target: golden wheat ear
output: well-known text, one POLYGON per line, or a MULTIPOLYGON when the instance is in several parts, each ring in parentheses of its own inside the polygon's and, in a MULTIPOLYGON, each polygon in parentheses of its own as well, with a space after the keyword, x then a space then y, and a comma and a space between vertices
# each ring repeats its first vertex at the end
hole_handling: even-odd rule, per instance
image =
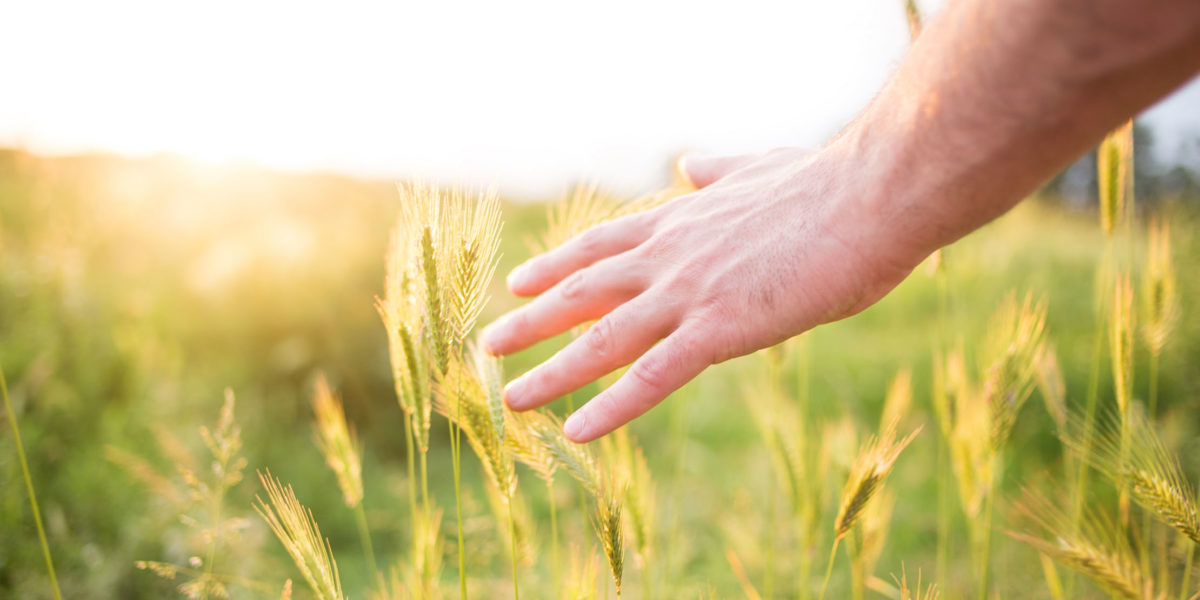
POLYGON ((328 541, 321 536, 320 530, 311 512, 300 503, 290 485, 284 486, 267 471, 259 473, 259 478, 267 494, 267 501, 258 496, 256 509, 290 555, 311 589, 319 600, 344 600, 338 568, 328 541))
POLYGON ((981 393, 990 411, 992 424, 991 443, 998 450, 1007 440, 1020 411, 1035 385, 1038 363, 1045 347, 1045 325, 1048 305, 1044 299, 1035 301, 1031 292, 1018 304, 1014 295, 1009 293, 993 316, 984 339, 983 383, 981 393))
POLYGON ((618 488, 614 481, 605 485, 596 499, 596 511, 593 524, 608 563, 615 586, 617 597, 621 597, 624 566, 624 543, 622 525, 623 499, 624 489, 618 488))
MULTIPOLYGON (((437 411, 460 428, 466 434, 468 442, 479 458, 490 483, 507 496, 516 487, 516 476, 511 456, 504 445, 505 430, 502 405, 497 416, 494 406, 502 401, 498 396, 492 401, 490 389, 499 394, 498 385, 486 383, 474 369, 460 357, 453 357, 445 374, 435 374, 435 407, 437 411)), ((485 377, 499 377, 498 371, 485 377)), ((492 369, 485 361, 481 368, 492 369)))
POLYGON ((1197 501, 1195 489, 1187 479, 1178 458, 1161 439, 1137 404, 1123 414, 1109 413, 1097 426, 1098 436, 1090 453, 1084 453, 1081 418, 1073 421, 1073 433, 1063 441, 1087 460, 1095 468, 1111 479, 1118 487, 1131 490, 1135 501, 1161 521, 1196 543, 1200 543, 1200 506, 1197 501))
POLYGON ((1133 122, 1129 121, 1108 135, 1102 142, 1097 151, 1097 172, 1099 188, 1101 226, 1106 235, 1111 235, 1125 213, 1128 202, 1128 193, 1132 179, 1133 141, 1133 122))
POLYGON ((881 487, 887 476, 891 471, 899 455, 919 433, 920 427, 901 440, 896 441, 896 423, 892 422, 879 436, 873 438, 863 447, 851 468, 847 483, 843 489, 835 524, 835 537, 839 540, 846 536, 862 516, 865 508, 881 487))

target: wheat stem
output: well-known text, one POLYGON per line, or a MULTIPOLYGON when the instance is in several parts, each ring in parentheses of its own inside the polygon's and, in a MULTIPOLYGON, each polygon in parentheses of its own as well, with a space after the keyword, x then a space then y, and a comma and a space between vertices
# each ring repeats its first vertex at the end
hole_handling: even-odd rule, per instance
POLYGON ((1180 600, 1186 599, 1188 594, 1190 579, 1196 546, 1196 543, 1189 543, 1183 567, 1180 588, 1180 600))
POLYGON ((406 418, 410 422, 404 427, 407 458, 407 468, 408 490, 411 519, 413 550, 413 558, 414 564, 420 552, 420 541, 418 524, 419 520, 416 487, 415 452, 411 424, 412 416, 405 411, 406 418))
POLYGON ((516 522, 513 515, 513 494, 510 488, 507 498, 511 548, 511 568, 512 572, 514 600, 519 600, 518 571, 518 559, 517 561, 518 547, 516 522))
POLYGON ((828 560, 827 566, 818 600, 824 600, 825 595, 831 576, 836 556, 836 553, 841 537, 835 537, 828 560))
POLYGON ((201 599, 206 600, 208 596, 208 581, 211 577, 213 570, 217 541, 216 531, 220 526, 222 511, 222 494, 217 494, 214 496, 212 509, 213 520, 210 526, 214 529, 210 534, 211 537, 204 567, 204 576, 205 584, 201 590, 201 599))
MULTIPOLYGON (((857 539, 857 533, 852 532, 847 537, 847 553, 850 559, 851 577, 851 587, 853 600, 863 600, 865 591, 865 583, 866 575, 861 553, 857 539)), ((862 528, 857 528, 859 532, 862 528)))
POLYGON ((0 370, 0 394, 3 398, 12 433, 29 499, 31 509, 55 599, 60 600, 62 598, 54 568, 49 547, 42 522, 34 488, 20 434, 17 419, 11 403, 4 374, 0 370))
POLYGON ((987 600, 990 544, 995 490, 995 469, 992 469, 992 481, 985 499, 984 517, 979 534, 981 539, 978 554, 978 591, 980 600, 987 600))
POLYGON ((767 505, 766 509, 767 517, 764 523, 766 538, 766 560, 763 587, 763 593, 766 598, 774 598, 774 580, 777 537, 776 494, 774 483, 774 476, 769 465, 767 469, 766 488, 765 492, 767 505))
MULTIPOLYGON (((460 598, 467 600, 467 594, 464 538, 462 520, 460 447, 458 443, 458 434, 454 419, 449 419, 448 424, 450 431, 452 465, 455 496, 457 535, 457 546, 460 588, 460 598)), ((460 399, 456 393, 456 406, 460 399)))
POLYGON ((355 507, 355 511, 356 522, 360 538, 367 561, 370 574, 370 579, 375 579, 379 574, 374 551, 364 507, 361 501, 355 507))
POLYGON ((557 516, 556 505, 553 487, 553 479, 546 479, 547 498, 549 505, 551 528, 553 571, 555 596, 556 598, 561 596, 561 576, 557 516))
MULTIPOLYGON (((1096 307, 1092 357, 1089 380, 1085 401, 1085 412, 1082 449, 1080 453, 1076 475, 1076 494, 1070 523, 1072 535, 1077 533, 1083 513, 1084 503, 1087 494, 1089 471, 1089 458, 1093 443, 1101 364, 1106 339, 1105 332, 1106 310, 1104 288, 1104 283, 1112 261, 1113 245, 1111 236, 1106 236, 1104 249, 1101 260, 1097 268, 1094 283, 1096 307)), ((1067 583, 1067 597, 1072 597, 1077 577, 1072 574, 1067 583)))

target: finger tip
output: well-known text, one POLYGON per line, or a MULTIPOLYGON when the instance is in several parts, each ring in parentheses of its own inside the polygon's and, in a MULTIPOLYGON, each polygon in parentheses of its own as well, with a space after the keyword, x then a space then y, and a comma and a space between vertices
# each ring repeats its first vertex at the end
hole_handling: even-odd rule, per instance
POLYGON ((506 278, 506 285, 511 293, 518 295, 528 295, 527 292, 530 286, 530 271, 526 263, 516 267, 510 272, 506 278))
POLYGON ((564 434, 570 441, 577 443, 585 443, 591 440, 586 437, 587 431, 587 418, 586 411, 582 409, 571 414, 564 424, 563 428, 564 434))

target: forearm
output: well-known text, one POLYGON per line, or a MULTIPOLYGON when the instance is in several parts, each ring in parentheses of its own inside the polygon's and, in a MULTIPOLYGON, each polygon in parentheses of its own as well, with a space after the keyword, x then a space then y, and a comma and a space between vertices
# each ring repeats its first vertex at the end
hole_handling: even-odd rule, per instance
POLYGON ((1003 213, 1122 122, 1183 83, 1200 68, 1200 4, 1192 0, 981 0, 952 2, 919 38, 892 80, 854 123, 825 150, 849 158, 856 171, 853 209, 881 215, 879 222, 902 235, 887 237, 898 244, 896 260, 914 264, 931 251, 957 239, 1003 213))

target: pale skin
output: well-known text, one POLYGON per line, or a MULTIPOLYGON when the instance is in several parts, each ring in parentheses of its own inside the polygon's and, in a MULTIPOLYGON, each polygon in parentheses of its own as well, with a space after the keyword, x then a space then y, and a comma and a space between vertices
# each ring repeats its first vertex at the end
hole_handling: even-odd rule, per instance
POLYGON ((509 383, 505 401, 514 411, 540 407, 625 365, 631 366, 617 381, 577 410, 564 424, 566 436, 581 444, 601 437, 642 414, 711 365, 768 347, 819 325, 851 316, 881 299, 929 254, 1001 215, 1126 120, 1200 72, 1200 0, 953 0, 926 27, 885 88, 840 135, 818 150, 779 149, 755 156, 685 159, 681 167, 698 190, 650 211, 602 224, 514 269, 507 281, 513 294, 534 299, 490 325, 484 332, 484 347, 498 356, 516 352, 589 320, 599 320, 552 358, 509 383))

